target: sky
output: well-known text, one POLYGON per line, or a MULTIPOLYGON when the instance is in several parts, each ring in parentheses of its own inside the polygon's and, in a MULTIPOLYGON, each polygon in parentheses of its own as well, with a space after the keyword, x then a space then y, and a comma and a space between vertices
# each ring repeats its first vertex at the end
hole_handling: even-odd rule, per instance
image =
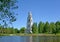
POLYGON ((60 0, 18 0, 18 4, 17 2, 18 8, 18 9, 14 12, 19 14, 18 15, 17 17, 16 15, 17 19, 18 20, 13 23, 14 28, 16 28, 20 29, 22 27, 26 27, 27 26, 27 22, 28 12, 31 11, 33 20, 33 22, 35 22, 39 23, 40 21, 44 22, 48 21, 49 22, 53 22, 60 21, 60 0))

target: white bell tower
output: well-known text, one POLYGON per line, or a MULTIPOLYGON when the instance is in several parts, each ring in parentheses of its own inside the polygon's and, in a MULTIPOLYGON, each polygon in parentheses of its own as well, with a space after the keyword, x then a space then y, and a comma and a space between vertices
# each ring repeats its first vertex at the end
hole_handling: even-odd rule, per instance
POLYGON ((33 22, 31 10, 29 13, 28 11, 27 23, 27 30, 26 28, 27 32, 26 30, 27 33, 32 33, 32 28, 33 22))

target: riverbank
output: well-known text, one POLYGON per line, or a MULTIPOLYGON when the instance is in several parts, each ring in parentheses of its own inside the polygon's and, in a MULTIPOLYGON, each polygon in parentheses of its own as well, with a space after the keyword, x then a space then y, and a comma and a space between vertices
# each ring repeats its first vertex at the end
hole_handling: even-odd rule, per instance
POLYGON ((53 34, 0 34, 0 36, 60 36, 60 34, 55 34, 57 35, 53 34))

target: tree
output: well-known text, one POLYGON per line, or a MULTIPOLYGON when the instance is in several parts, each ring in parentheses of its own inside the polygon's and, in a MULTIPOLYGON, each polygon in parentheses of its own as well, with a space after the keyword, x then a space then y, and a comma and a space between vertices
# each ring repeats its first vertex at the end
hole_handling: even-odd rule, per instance
POLYGON ((25 29, 26 31, 25 27, 23 27, 20 29, 20 33, 25 33, 25 29))
POLYGON ((33 33, 38 33, 37 23, 33 23, 32 30, 33 33))
POLYGON ((44 33, 48 33, 49 25, 49 23, 47 21, 44 26, 43 34, 44 33))
POLYGON ((0 33, 3 33, 4 29, 3 31, 3 27, 4 26, 0 25, 0 33))
POLYGON ((60 22, 58 21, 55 23, 56 27, 56 33, 60 33, 60 22))
POLYGON ((41 33, 43 32, 44 27, 44 23, 42 22, 41 21, 38 25, 38 32, 41 33))
POLYGON ((11 27, 7 27, 9 28, 6 28, 6 33, 9 34, 13 34, 14 33, 13 30, 15 30, 11 27))
POLYGON ((15 0, 0 0, 0 24, 2 24, 3 22, 4 26, 7 26, 8 23, 12 23, 12 22, 16 21, 15 13, 14 13, 13 9, 16 9, 18 6, 16 4, 17 1, 15 0))
POLYGON ((14 30, 13 28, 13 33, 19 33, 19 31, 16 27, 14 30))
POLYGON ((55 23, 51 22, 49 26, 49 33, 52 33, 56 31, 56 27, 55 23))

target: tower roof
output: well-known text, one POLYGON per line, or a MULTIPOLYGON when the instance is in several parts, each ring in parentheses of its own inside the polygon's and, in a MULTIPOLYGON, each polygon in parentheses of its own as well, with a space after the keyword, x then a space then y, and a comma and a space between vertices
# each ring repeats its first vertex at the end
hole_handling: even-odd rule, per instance
POLYGON ((28 13, 29 16, 32 16, 32 14, 30 10, 28 13))

